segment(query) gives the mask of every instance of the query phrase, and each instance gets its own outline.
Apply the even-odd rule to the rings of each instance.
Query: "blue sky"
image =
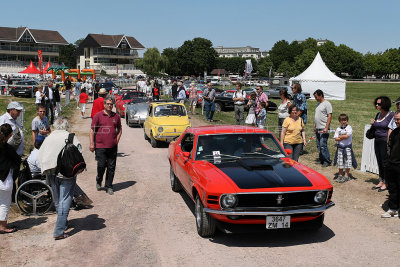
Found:
[[[244,46],[248,45],[268,51],[275,42],[284,39],[290,42],[294,40],[303,40],[309,37],[327,39],[331,40],[337,45],[342,43],[362,53],[370,51],[374,53],[390,48],[400,48],[400,14],[400,1],[342,0],[333,1],[317,0],[266,0],[262,1],[248,0],[213,1],[209,0],[185,1],[181,0],[163,1],[110,0],[54,1],[8,0],[1,3],[0,25],[7,27],[27,26],[28,28],[58,30],[68,42],[74,42],[90,33],[121,34],[133,36],[146,47],[156,47],[161,51],[168,47],[179,47],[186,40],[201,37],[211,40],[214,46]]]

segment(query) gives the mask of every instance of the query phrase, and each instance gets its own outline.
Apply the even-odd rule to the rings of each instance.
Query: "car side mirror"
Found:
[[[291,149],[284,149],[287,154],[289,155],[293,153]]]

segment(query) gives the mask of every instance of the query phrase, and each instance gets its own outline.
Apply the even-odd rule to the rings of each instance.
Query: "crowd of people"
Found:
[[[45,87],[41,86],[37,89],[35,102],[38,115],[32,119],[32,139],[34,148],[26,160],[32,177],[43,177],[52,189],[54,207],[57,213],[57,219],[53,235],[56,241],[68,237],[65,231],[68,227],[67,220],[72,201],[85,207],[91,205],[92,201],[76,183],[76,175],[72,177],[67,177],[58,172],[59,165],[58,156],[65,146],[65,141],[69,136],[67,120],[61,116],[61,108],[57,111],[57,103],[60,103],[60,98],[59,86],[54,86],[53,81],[48,81]],[[121,121],[119,115],[112,111],[113,105],[113,100],[105,89],[101,88],[96,91],[91,115],[92,121],[90,132],[90,151],[95,153],[97,164],[96,188],[100,191],[104,174],[106,173],[105,184],[105,190],[108,194],[113,195],[113,180],[115,171],[118,143],[122,134]],[[20,165],[25,143],[22,128],[17,119],[24,108],[17,102],[10,102],[7,107],[7,112],[0,117],[0,234],[15,232],[18,229],[8,227],[7,221],[11,203],[15,194],[15,180],[20,176]],[[75,98],[84,117],[85,107],[89,96],[86,92],[88,87],[75,85]],[[70,91],[73,86],[67,78],[65,82],[66,96],[65,105],[69,104]],[[74,136],[73,143],[82,153],[82,147],[78,138]]]

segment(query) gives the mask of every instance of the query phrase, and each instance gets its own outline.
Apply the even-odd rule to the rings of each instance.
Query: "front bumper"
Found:
[[[174,133],[176,132],[172,133],[166,133],[158,134],[155,136],[153,137],[157,140],[165,141],[168,142],[173,140],[181,135],[181,133],[179,132]]]
[[[249,216],[272,215],[286,215],[312,213],[319,213],[323,212],[332,207],[336,204],[332,201],[327,204],[323,206],[315,208],[306,209],[302,209],[285,211],[231,211],[217,210],[205,208],[204,209],[205,212],[214,214],[223,215],[245,215]]]

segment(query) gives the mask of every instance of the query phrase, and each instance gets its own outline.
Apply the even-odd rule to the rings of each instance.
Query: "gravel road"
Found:
[[[167,158],[167,146],[154,149],[143,137],[143,128],[129,128],[123,123],[123,133],[119,148],[116,173],[114,184],[115,194],[111,196],[102,191],[98,192],[95,187],[96,165],[93,154],[89,150],[89,140],[88,135],[91,119],[82,120],[77,113],[72,131],[76,133],[84,148],[84,154],[89,169],[78,177],[78,183],[95,203],[92,209],[70,211],[69,222],[71,227],[68,231],[72,236],[64,240],[53,241],[52,234],[56,218],[54,214],[38,217],[15,216],[10,222],[21,230],[13,234],[0,236],[0,266],[67,266],[108,266],[112,265],[129,266],[259,266],[263,265],[276,266],[302,266],[306,265],[345,266],[398,266],[400,251],[400,220],[395,218],[384,220],[378,217],[382,211],[379,206],[384,200],[383,196],[369,190],[370,184],[359,181],[354,181],[335,187],[333,198],[337,205],[328,211],[325,217],[325,226],[317,232],[289,231],[268,232],[255,234],[226,234],[218,233],[214,238],[205,239],[197,235],[193,211],[194,205],[186,195],[172,192],[169,183],[169,164]],[[328,170],[324,170],[326,175],[333,176]],[[194,120],[193,124],[198,124],[198,120]]]

